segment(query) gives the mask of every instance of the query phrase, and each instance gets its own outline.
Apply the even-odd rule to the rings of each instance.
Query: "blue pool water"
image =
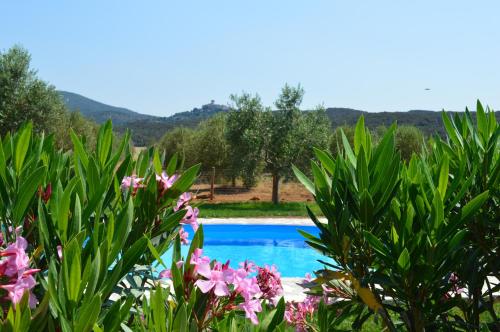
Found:
[[[237,267],[238,263],[248,259],[261,266],[275,264],[283,277],[302,277],[306,274],[322,268],[322,264],[316,260],[320,259],[327,260],[324,256],[310,248],[304,241],[303,237],[298,233],[297,228],[317,236],[319,230],[314,226],[261,225],[204,225],[204,255],[222,262],[229,260],[232,267]],[[161,258],[167,263],[171,261],[171,250]],[[188,246],[183,246],[182,251],[183,257],[187,255]],[[191,229],[186,228],[189,232],[190,238],[194,235]]]

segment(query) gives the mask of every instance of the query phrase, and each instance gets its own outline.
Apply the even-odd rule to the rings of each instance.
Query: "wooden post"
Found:
[[[213,200],[214,198],[214,191],[215,175],[215,167],[212,167],[211,183],[210,190],[210,200]]]

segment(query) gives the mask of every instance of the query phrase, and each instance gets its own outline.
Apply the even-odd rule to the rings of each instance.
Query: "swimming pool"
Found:
[[[204,231],[204,255],[222,262],[229,260],[232,267],[237,267],[238,263],[248,259],[261,266],[275,264],[283,277],[304,277],[305,273],[310,273],[323,267],[317,260],[320,259],[327,260],[326,258],[309,247],[297,230],[300,229],[314,235],[318,234],[318,229],[314,226],[263,225],[211,225],[203,225]],[[171,252],[169,251],[161,258],[166,262],[171,262]],[[188,246],[183,246],[182,251],[183,256],[187,255]],[[193,234],[191,230],[190,239]]]

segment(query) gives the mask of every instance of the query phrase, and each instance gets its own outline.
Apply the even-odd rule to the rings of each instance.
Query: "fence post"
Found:
[[[210,200],[213,200],[214,198],[214,191],[215,175],[215,167],[212,167],[211,181],[210,192]]]

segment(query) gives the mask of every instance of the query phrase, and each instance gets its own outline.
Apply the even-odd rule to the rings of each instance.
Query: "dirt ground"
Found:
[[[231,184],[215,184],[215,196],[212,202],[216,203],[223,202],[235,202],[258,201],[271,201],[272,195],[272,179],[262,179],[256,187],[249,189],[244,188],[239,182],[233,188]],[[284,202],[301,202],[312,201],[313,197],[300,183],[292,182],[282,182],[280,185],[280,200]],[[201,184],[195,184],[192,188],[192,192],[195,193],[197,199],[208,201],[210,200],[210,185],[205,183]]]

